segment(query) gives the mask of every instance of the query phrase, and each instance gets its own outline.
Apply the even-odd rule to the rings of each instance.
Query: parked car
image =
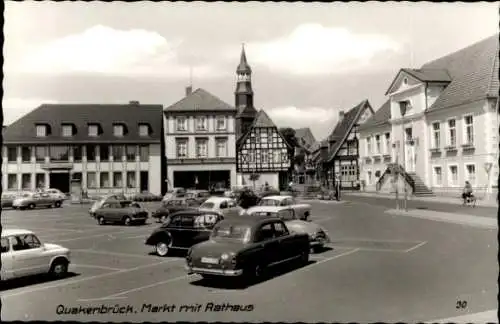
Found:
[[[6,208],[13,207],[13,203],[16,197],[17,197],[21,194],[17,192],[2,192],[1,199],[1,206],[2,208]]]
[[[203,203],[199,206],[200,210],[207,211],[212,211],[217,212],[221,214],[226,217],[237,216],[243,213],[244,209],[240,206],[238,206],[236,201],[233,199],[225,197],[212,197],[208,199]]]
[[[101,208],[104,203],[111,201],[123,201],[127,200],[124,194],[109,194],[94,203],[89,210],[89,215],[90,213],[91,217],[95,217],[95,213],[97,209]]]
[[[105,202],[100,208],[96,210],[95,217],[99,225],[103,225],[108,222],[113,223],[121,223],[128,226],[134,223],[145,224],[147,220],[148,216],[148,211],[142,207],[139,203],[128,200],[119,201],[111,200],[112,201]]]
[[[265,197],[272,196],[278,196],[280,195],[280,191],[272,188],[268,188],[270,189],[264,190],[259,192],[258,195],[261,199]]]
[[[185,197],[194,199],[200,204],[202,204],[204,202],[211,196],[209,191],[205,190],[187,190]]]
[[[189,250],[186,258],[188,274],[198,274],[206,278],[211,278],[224,276],[254,279],[260,277],[267,268],[294,260],[304,264],[308,263],[310,250],[308,235],[290,232],[285,224],[281,219],[273,217],[251,217],[247,216],[223,220],[215,226],[209,240],[195,245]]]
[[[48,208],[54,207],[58,208],[62,206],[63,199],[50,196],[50,195],[44,192],[40,193],[34,193],[30,192],[28,193],[24,193],[14,199],[12,206],[15,209],[19,209],[23,210],[27,208],[29,209],[33,209],[37,207],[50,207]]]
[[[258,206],[274,206],[289,207],[294,210],[295,215],[300,219],[307,220],[311,213],[311,205],[307,204],[302,204],[296,201],[295,197],[289,196],[278,196],[274,195],[272,196],[268,196],[261,199]]]
[[[154,246],[156,254],[160,256],[167,256],[172,249],[188,249],[193,245],[209,239],[211,231],[216,223],[222,220],[223,216],[218,213],[209,211],[189,210],[186,210],[171,214],[165,224],[153,231],[153,232],[145,242],[146,245]]]
[[[183,197],[184,198],[173,198],[167,201],[162,202],[161,206],[154,212],[152,214],[152,218],[154,218],[160,222],[165,222],[168,216],[173,213],[183,210],[188,209],[195,209],[201,205],[195,199],[191,198],[187,198]]]
[[[70,250],[59,245],[47,243],[42,243],[34,233],[28,230],[20,229],[3,229],[1,233],[1,281],[22,277],[47,273],[57,277],[62,277],[67,273],[70,262]]]
[[[161,201],[162,199],[162,197],[158,195],[156,195],[150,192],[144,191],[143,192],[136,194],[131,197],[131,200],[142,202]]]
[[[46,193],[55,198],[58,198],[64,200],[68,198],[68,196],[64,193],[58,189],[52,188],[48,188],[50,189],[44,190],[41,192]]]
[[[167,192],[162,199],[162,201],[166,201],[170,199],[175,198],[183,197],[186,195],[186,191],[184,188],[176,187]]]
[[[245,213],[246,215],[253,216],[258,216],[277,217],[283,220],[290,231],[297,233],[306,233],[309,237],[310,246],[313,252],[318,252],[323,249],[326,244],[331,242],[330,238],[326,230],[316,223],[299,219],[293,209],[288,206],[258,206],[248,209]]]

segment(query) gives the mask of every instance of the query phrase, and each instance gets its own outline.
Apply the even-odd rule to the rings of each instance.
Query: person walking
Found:
[[[473,197],[473,190],[471,185],[469,181],[465,181],[465,185],[463,189],[462,197],[463,199],[463,204],[465,205],[469,199]]]
[[[335,176],[335,185],[334,183],[335,188],[335,192],[336,200],[339,201],[340,201],[341,193],[341,189],[340,178],[337,176]]]

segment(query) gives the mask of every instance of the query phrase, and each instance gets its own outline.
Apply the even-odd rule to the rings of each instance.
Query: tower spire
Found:
[[[245,49],[245,45],[246,44],[242,43],[242,48],[240,58],[240,62],[237,68],[237,73],[240,74],[251,74],[252,71],[247,61]]]

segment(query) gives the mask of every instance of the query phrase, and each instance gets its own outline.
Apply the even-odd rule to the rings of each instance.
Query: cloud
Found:
[[[81,33],[68,36],[49,42],[33,50],[19,62],[18,66],[14,68],[17,72],[51,74],[90,73],[99,73],[113,75],[160,75],[166,77],[177,76],[189,77],[190,66],[178,63],[178,51],[183,42],[181,38],[169,41],[158,33],[142,29],[120,30],[105,26],[97,25]],[[209,65],[199,64],[193,67],[197,77],[206,77],[216,74],[216,70]]]
[[[306,75],[333,74],[363,68],[369,68],[372,63],[374,57],[383,53],[391,54],[400,52],[403,45],[396,42],[387,36],[375,34],[356,34],[345,28],[327,27],[314,23],[299,25],[287,36],[264,42],[249,43],[246,48],[249,59],[256,64],[266,65],[269,69],[296,75]]]
[[[30,112],[42,104],[54,104],[59,102],[56,100],[37,98],[2,98],[3,122],[4,125],[8,125]]]

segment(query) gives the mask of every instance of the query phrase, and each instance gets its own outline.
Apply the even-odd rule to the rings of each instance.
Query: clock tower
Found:
[[[253,101],[253,92],[251,82],[252,71],[247,61],[244,45],[241,52],[240,61],[236,71],[237,77],[237,81],[235,93],[235,106],[237,110],[236,121],[236,131],[238,138],[247,132],[252,124],[257,114]]]

